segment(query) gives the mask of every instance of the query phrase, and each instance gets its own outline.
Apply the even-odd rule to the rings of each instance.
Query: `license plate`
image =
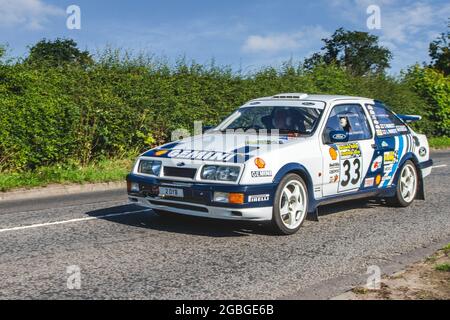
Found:
[[[184,195],[183,189],[170,188],[164,187],[160,187],[159,190],[159,196],[164,197],[175,197],[182,198]]]

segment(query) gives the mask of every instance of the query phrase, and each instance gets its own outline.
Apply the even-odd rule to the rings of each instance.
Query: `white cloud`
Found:
[[[253,35],[248,37],[243,47],[243,50],[248,53],[253,52],[259,52],[263,51],[274,52],[290,49],[294,49],[300,47],[300,43],[297,35],[281,34],[276,35],[271,35],[265,36]]]
[[[426,33],[430,34],[430,29],[437,27],[444,29],[445,25],[443,24],[438,26],[435,24],[441,24],[438,22],[444,22],[450,13],[450,3],[440,8],[436,8],[429,4],[421,3],[417,3],[413,5],[401,8],[392,9],[388,11],[382,12],[382,40],[400,43],[406,43],[416,38],[418,34]]]
[[[296,32],[290,33],[281,33],[264,35],[250,35],[245,41],[241,49],[246,53],[269,53],[269,54],[288,51],[296,49],[306,49],[310,48],[312,43],[316,43],[330,34],[320,26],[313,27],[308,27]]]
[[[51,17],[66,15],[63,9],[45,3],[41,0],[0,0],[0,27],[23,27],[34,30],[38,29],[42,29]]]

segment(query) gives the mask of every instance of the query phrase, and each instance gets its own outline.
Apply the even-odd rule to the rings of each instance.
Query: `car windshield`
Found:
[[[229,124],[221,128],[221,131],[232,130],[256,130],[254,131],[266,130],[269,132],[273,130],[278,130],[279,133],[293,133],[298,135],[305,134],[311,134],[314,130],[320,117],[322,110],[309,107],[290,107],[268,106],[260,106],[258,107],[252,107],[242,108],[237,111],[226,121],[231,121]]]

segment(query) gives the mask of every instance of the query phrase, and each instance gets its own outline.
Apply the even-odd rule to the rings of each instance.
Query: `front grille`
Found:
[[[185,178],[194,179],[195,175],[196,175],[197,169],[193,168],[188,168],[168,167],[164,167],[164,176],[169,177],[178,177]]]

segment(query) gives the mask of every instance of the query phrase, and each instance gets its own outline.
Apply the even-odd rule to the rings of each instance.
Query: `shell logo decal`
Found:
[[[330,147],[329,152],[330,156],[332,160],[337,160],[338,154],[335,148]]]

